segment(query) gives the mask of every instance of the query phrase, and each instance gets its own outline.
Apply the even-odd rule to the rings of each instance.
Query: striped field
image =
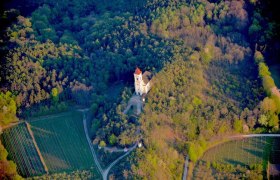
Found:
[[[47,169],[50,174],[64,172],[69,173],[75,171],[90,170],[94,175],[94,179],[98,179],[99,175],[97,170],[84,132],[83,125],[82,113],[77,111],[73,111],[49,116],[41,117],[29,120],[31,130],[41,155],[46,165]],[[8,151],[11,157],[16,163],[18,165],[18,169],[21,175],[25,177],[30,177],[44,174],[46,173],[37,152],[31,137],[26,128],[26,124],[23,123],[15,127],[8,129],[3,133],[2,137],[4,144]]]

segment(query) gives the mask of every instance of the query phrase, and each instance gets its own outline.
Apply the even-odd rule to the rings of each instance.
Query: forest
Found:
[[[75,106],[86,107],[90,109],[92,139],[103,145],[126,147],[139,140],[143,141],[144,148],[136,150],[127,160],[128,164],[114,178],[165,179],[182,179],[185,155],[189,155],[191,162],[195,163],[203,154],[212,138],[233,134],[250,133],[279,132],[280,96],[269,69],[269,64],[279,64],[280,50],[279,42],[280,36],[279,18],[274,2],[262,0],[131,0],[100,1],[94,0],[63,0],[59,1],[49,0],[15,0],[8,2],[1,2],[0,15],[0,132],[11,124],[33,117],[52,114],[69,110]],[[133,73],[136,67],[155,73],[153,86],[147,97],[142,114],[135,120],[123,114],[124,105],[134,92],[133,81]],[[8,158],[6,149],[0,143],[0,178],[20,178],[16,171],[16,165]],[[112,89],[116,83],[124,84],[118,90]]]

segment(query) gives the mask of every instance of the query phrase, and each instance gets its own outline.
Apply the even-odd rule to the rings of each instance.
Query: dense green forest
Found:
[[[143,140],[144,148],[138,150],[128,159],[129,163],[124,173],[117,173],[122,178],[130,176],[147,179],[182,179],[185,155],[189,155],[194,164],[207,148],[207,142],[214,137],[237,133],[246,133],[279,132],[280,97],[275,90],[275,85],[267,64],[277,61],[279,54],[279,20],[273,3],[259,0],[192,0],[188,1],[178,0],[124,0],[120,1],[70,0],[57,1],[51,0],[30,0],[16,1],[1,3],[0,68],[0,130],[9,124],[32,117],[65,111],[76,105],[90,108],[92,138],[110,146],[128,146],[139,140]],[[136,66],[154,73],[154,84],[147,98],[143,112],[138,119],[132,119],[122,113],[124,104],[133,93],[133,73]],[[2,147],[0,166],[11,167],[11,169],[0,168],[7,174],[3,177],[18,177],[13,163],[7,160],[7,153]],[[121,82],[124,87],[114,90],[114,84]]]

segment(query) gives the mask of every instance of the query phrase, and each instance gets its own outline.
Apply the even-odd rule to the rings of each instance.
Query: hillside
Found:
[[[113,170],[110,177],[115,178],[182,179],[185,156],[189,155],[192,167],[214,139],[234,134],[250,133],[279,132],[280,97],[277,95],[279,54],[272,49],[279,50],[279,21],[271,3],[260,0],[221,0],[217,1],[207,0],[184,1],[180,0],[133,0],[98,1],[92,0],[65,0],[61,1],[47,0],[34,1],[30,0],[20,1],[15,0],[1,5],[0,68],[0,127],[4,129],[21,121],[72,110],[78,107],[89,108],[89,116],[91,120],[90,139],[101,146],[124,148],[141,141],[144,147],[138,149],[121,162],[120,169]],[[147,95],[141,116],[129,116],[122,113],[134,91],[133,82],[133,73],[136,67],[154,74],[152,89]],[[66,166],[48,161],[47,165],[53,167],[52,173],[56,173],[59,168],[69,172],[84,166],[88,169],[92,164],[84,159],[85,164],[70,163]],[[63,128],[58,119],[54,122],[47,121],[37,127],[54,129],[58,132]],[[51,143],[51,139],[43,139],[38,132],[34,129],[39,145],[43,147],[45,142]],[[2,173],[4,177],[18,177],[15,168],[11,168],[12,173]],[[8,167],[6,154],[3,150],[4,157],[0,159],[1,164]],[[71,157],[71,147],[64,145],[67,149],[67,156]],[[61,135],[55,139],[71,137]],[[80,146],[88,144],[83,142]]]

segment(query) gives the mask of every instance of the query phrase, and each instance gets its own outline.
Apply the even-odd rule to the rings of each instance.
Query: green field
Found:
[[[244,166],[254,164],[261,163],[265,154],[264,151],[265,146],[269,143],[269,138],[261,137],[263,138],[257,137],[253,137],[255,138],[248,138],[241,140],[232,141],[225,143],[224,143],[213,148],[206,152],[202,158],[203,161],[210,161],[210,162],[214,161],[223,163],[227,163],[235,165],[239,164],[240,165]]]
[[[18,125],[9,129],[5,130],[1,136],[1,139],[4,145],[9,153],[9,158],[13,160],[17,165],[18,171],[23,177],[35,176],[44,174],[45,172],[44,168],[41,162],[37,152],[31,138],[30,134],[29,134],[25,123],[22,123]]]
[[[50,173],[87,169],[94,168],[94,161],[89,148],[84,132],[82,118],[82,114],[79,112],[72,111],[74,112],[65,113],[43,118],[40,118],[30,121],[31,128],[34,134],[36,141],[48,168]]]
[[[267,167],[267,163],[270,159],[269,155],[274,143],[275,139],[268,137],[254,137],[250,138],[246,138],[238,140],[230,141],[214,147],[205,152],[203,156],[196,164],[193,174],[193,179],[199,179],[207,177],[207,179],[238,179],[246,176],[246,178],[260,178]],[[246,174],[247,170],[251,170],[251,174]]]
[[[81,172],[84,170],[89,171],[93,174],[93,179],[98,179],[99,175],[97,170],[84,132],[82,113],[77,111],[72,111],[53,115],[36,118],[28,120],[29,122],[37,144],[50,174],[57,173],[64,173],[62,172],[70,173],[74,171]],[[3,133],[2,138],[5,146],[6,146],[11,157],[15,161],[18,166],[19,173],[25,177],[30,177],[45,174],[45,172],[37,152],[35,148],[30,135],[27,130],[26,126],[23,122],[22,124],[7,130]]]

